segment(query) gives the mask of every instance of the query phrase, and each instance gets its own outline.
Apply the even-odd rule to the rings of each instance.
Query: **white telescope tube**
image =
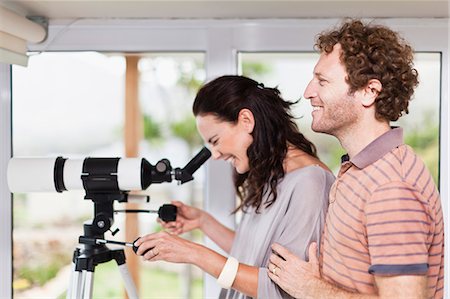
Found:
[[[67,159],[64,164],[63,173],[63,179],[64,185],[67,190],[82,190],[83,188],[83,183],[81,177],[83,166],[84,159]]]
[[[209,159],[211,153],[205,146],[183,169],[177,168],[173,170],[168,159],[163,159],[153,165],[143,158],[100,158],[90,157],[82,159],[66,159],[62,157],[52,158],[12,158],[9,163],[7,173],[7,180],[11,192],[60,192],[68,190],[85,190],[89,195],[94,194],[114,193],[121,191],[144,190],[153,183],[172,182],[173,178],[182,184],[193,180],[192,174],[204,163]]]
[[[125,159],[123,158],[119,160],[117,172],[118,181],[118,185],[120,190],[142,190],[141,181],[141,168],[142,158],[127,158]]]
[[[9,188],[11,192],[58,192],[55,183],[55,168],[56,158],[11,158],[8,165],[7,177]],[[110,173],[117,176],[118,189],[122,191],[138,190],[142,190],[141,177],[142,158],[122,158],[118,161],[116,173]],[[84,190],[82,175],[88,175],[83,173],[83,167],[84,159],[66,159],[62,171],[62,181],[66,190]]]
[[[7,176],[8,185],[11,192],[56,192],[54,177],[54,167],[56,158],[11,158],[8,165]]]

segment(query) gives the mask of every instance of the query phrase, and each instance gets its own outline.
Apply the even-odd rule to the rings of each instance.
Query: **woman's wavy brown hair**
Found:
[[[261,206],[268,207],[274,203],[277,197],[277,185],[280,179],[284,177],[283,162],[286,156],[288,143],[313,156],[317,157],[315,146],[300,133],[289,108],[295,103],[284,101],[280,96],[278,88],[268,88],[247,77],[230,75],[220,77],[206,84],[199,90],[193,105],[193,112],[195,116],[211,114],[221,120],[235,124],[238,119],[239,112],[245,108],[252,112],[255,120],[255,125],[252,133],[253,141],[246,152],[249,158],[249,171],[244,174],[234,173],[234,182],[236,190],[241,202],[234,212],[242,209],[245,213],[249,207],[254,207],[257,213],[260,211]],[[267,194],[267,198],[263,203],[263,197]]]
[[[408,114],[408,104],[418,83],[418,75],[417,70],[413,68],[413,50],[399,34],[386,27],[380,25],[366,24],[359,20],[350,19],[345,21],[339,29],[321,33],[317,38],[315,46],[320,52],[331,53],[334,45],[339,43],[342,47],[341,60],[345,66],[348,76],[346,80],[350,87],[350,94],[366,86],[371,79],[378,79],[382,85],[382,89],[376,100],[376,113],[375,117],[379,120],[396,121],[404,112]]]

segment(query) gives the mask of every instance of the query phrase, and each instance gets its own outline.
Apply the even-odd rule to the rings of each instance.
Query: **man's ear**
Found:
[[[249,110],[249,109],[245,108],[241,110],[240,111],[238,115],[238,124],[242,126],[248,133],[252,133],[254,128],[255,122],[253,113]]]
[[[364,107],[369,107],[375,103],[376,99],[381,91],[382,90],[382,86],[381,82],[377,79],[371,79],[363,90],[363,97],[361,102]]]

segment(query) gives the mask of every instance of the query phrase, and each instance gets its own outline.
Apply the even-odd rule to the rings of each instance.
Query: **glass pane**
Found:
[[[398,125],[404,128],[405,142],[414,148],[417,153],[424,161],[428,168],[431,172],[436,183],[439,184],[438,175],[439,177],[439,145],[440,111],[441,73],[441,53],[416,53],[415,58],[415,66],[419,74],[419,85],[409,106],[409,114],[403,116],[393,125]]]
[[[71,53],[45,53],[31,56],[28,68],[13,67],[13,156],[51,157],[62,156],[69,159],[91,157],[124,157],[124,108],[126,58],[122,55],[91,52]],[[83,222],[92,220],[94,213],[93,201],[84,199],[84,190],[59,193],[15,193],[13,203],[13,254],[14,296],[18,298],[55,298],[62,295],[68,287],[72,254],[78,243],[78,237],[83,234]],[[143,138],[139,146],[139,155],[154,164],[161,159],[168,158],[174,168],[184,166],[200,148],[202,143],[196,132],[191,107],[197,88],[205,81],[204,55],[197,53],[143,54],[139,61],[139,100],[143,117]],[[192,297],[202,297],[201,273],[195,269],[187,269],[181,265],[140,262],[141,281],[140,286],[141,298],[175,297],[180,298],[185,294]],[[156,210],[163,204],[175,199],[202,206],[203,175],[201,170],[195,173],[195,181],[179,186],[175,184],[153,184],[143,193],[151,196],[151,203],[139,203],[138,209]],[[99,264],[95,271],[94,298],[122,298],[124,293],[122,280],[115,262]],[[142,213],[139,217],[139,226],[141,236],[159,229],[155,214]],[[115,214],[113,228],[119,228],[121,232],[113,237],[111,233],[105,232],[105,238],[121,241],[135,241],[125,239],[125,214]],[[125,209],[124,203],[114,202],[115,209]],[[201,236],[195,234],[189,237],[201,242]]]
[[[409,109],[410,113],[402,117],[398,123],[392,124],[404,127],[405,142],[412,146],[425,162],[432,173],[436,182],[438,182],[439,156],[440,85],[440,53],[417,53],[415,59],[415,66],[419,73],[420,84],[416,90],[414,98],[410,103]],[[285,100],[294,101],[300,98],[312,76],[313,69],[319,57],[318,53],[239,53],[239,72],[256,80],[262,82],[267,86],[278,86]],[[315,143],[318,149],[320,157],[336,174],[340,164],[340,156],[344,153],[339,143],[334,137],[315,133],[310,129],[311,119],[311,107],[308,100],[302,99],[295,107],[294,113],[298,118],[299,128],[309,139]]]
[[[298,118],[298,125],[301,132],[316,145],[320,157],[332,170],[336,170],[340,163],[340,159],[335,158],[341,156],[343,152],[338,141],[333,137],[328,135],[315,133],[311,129],[312,115],[311,117],[312,108],[308,100],[302,98],[304,91],[312,76],[313,69],[320,55],[312,53],[241,53],[239,56],[239,70],[241,74],[248,76],[260,82],[263,82],[265,86],[272,87],[277,86],[281,92],[284,99],[290,101],[300,101],[293,108],[294,115]]]

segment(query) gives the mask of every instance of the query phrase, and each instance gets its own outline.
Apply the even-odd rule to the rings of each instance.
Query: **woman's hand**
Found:
[[[268,267],[268,276],[285,291],[292,296],[296,298],[309,297],[308,291],[311,291],[310,284],[312,285],[320,279],[319,264],[317,256],[317,243],[312,243],[309,248],[309,262],[304,261],[279,244],[273,244],[272,249],[277,253],[272,253]]]
[[[175,235],[164,232],[159,232],[157,233],[149,234],[138,239],[134,244],[138,249],[136,253],[138,255],[142,255],[145,260],[152,261],[162,260],[174,263],[194,263],[194,257],[196,249],[199,245]]]
[[[177,216],[176,221],[169,222],[165,222],[158,218],[158,222],[161,224],[164,229],[173,234],[178,235],[192,230],[197,228],[201,228],[204,217],[205,212],[199,209],[186,205],[179,201],[172,201],[171,203],[177,207]]]
[[[138,247],[136,254],[143,256],[144,260],[151,261],[157,261],[162,260],[167,262],[192,264],[214,277],[218,278],[226,262],[226,257],[202,245],[189,241],[178,236],[167,232],[160,232],[146,235],[140,238],[133,244]],[[253,297],[257,296],[258,277],[259,269],[258,267],[243,264],[239,264],[237,275],[233,283],[233,288],[249,296]]]
[[[234,237],[234,231],[220,223],[213,217],[203,210],[186,205],[178,201],[172,201],[171,203],[177,207],[177,216],[176,221],[170,222],[164,222],[160,219],[157,220],[167,232],[177,235],[187,232],[197,228],[201,229],[204,233],[220,247],[227,252],[230,252]]]

